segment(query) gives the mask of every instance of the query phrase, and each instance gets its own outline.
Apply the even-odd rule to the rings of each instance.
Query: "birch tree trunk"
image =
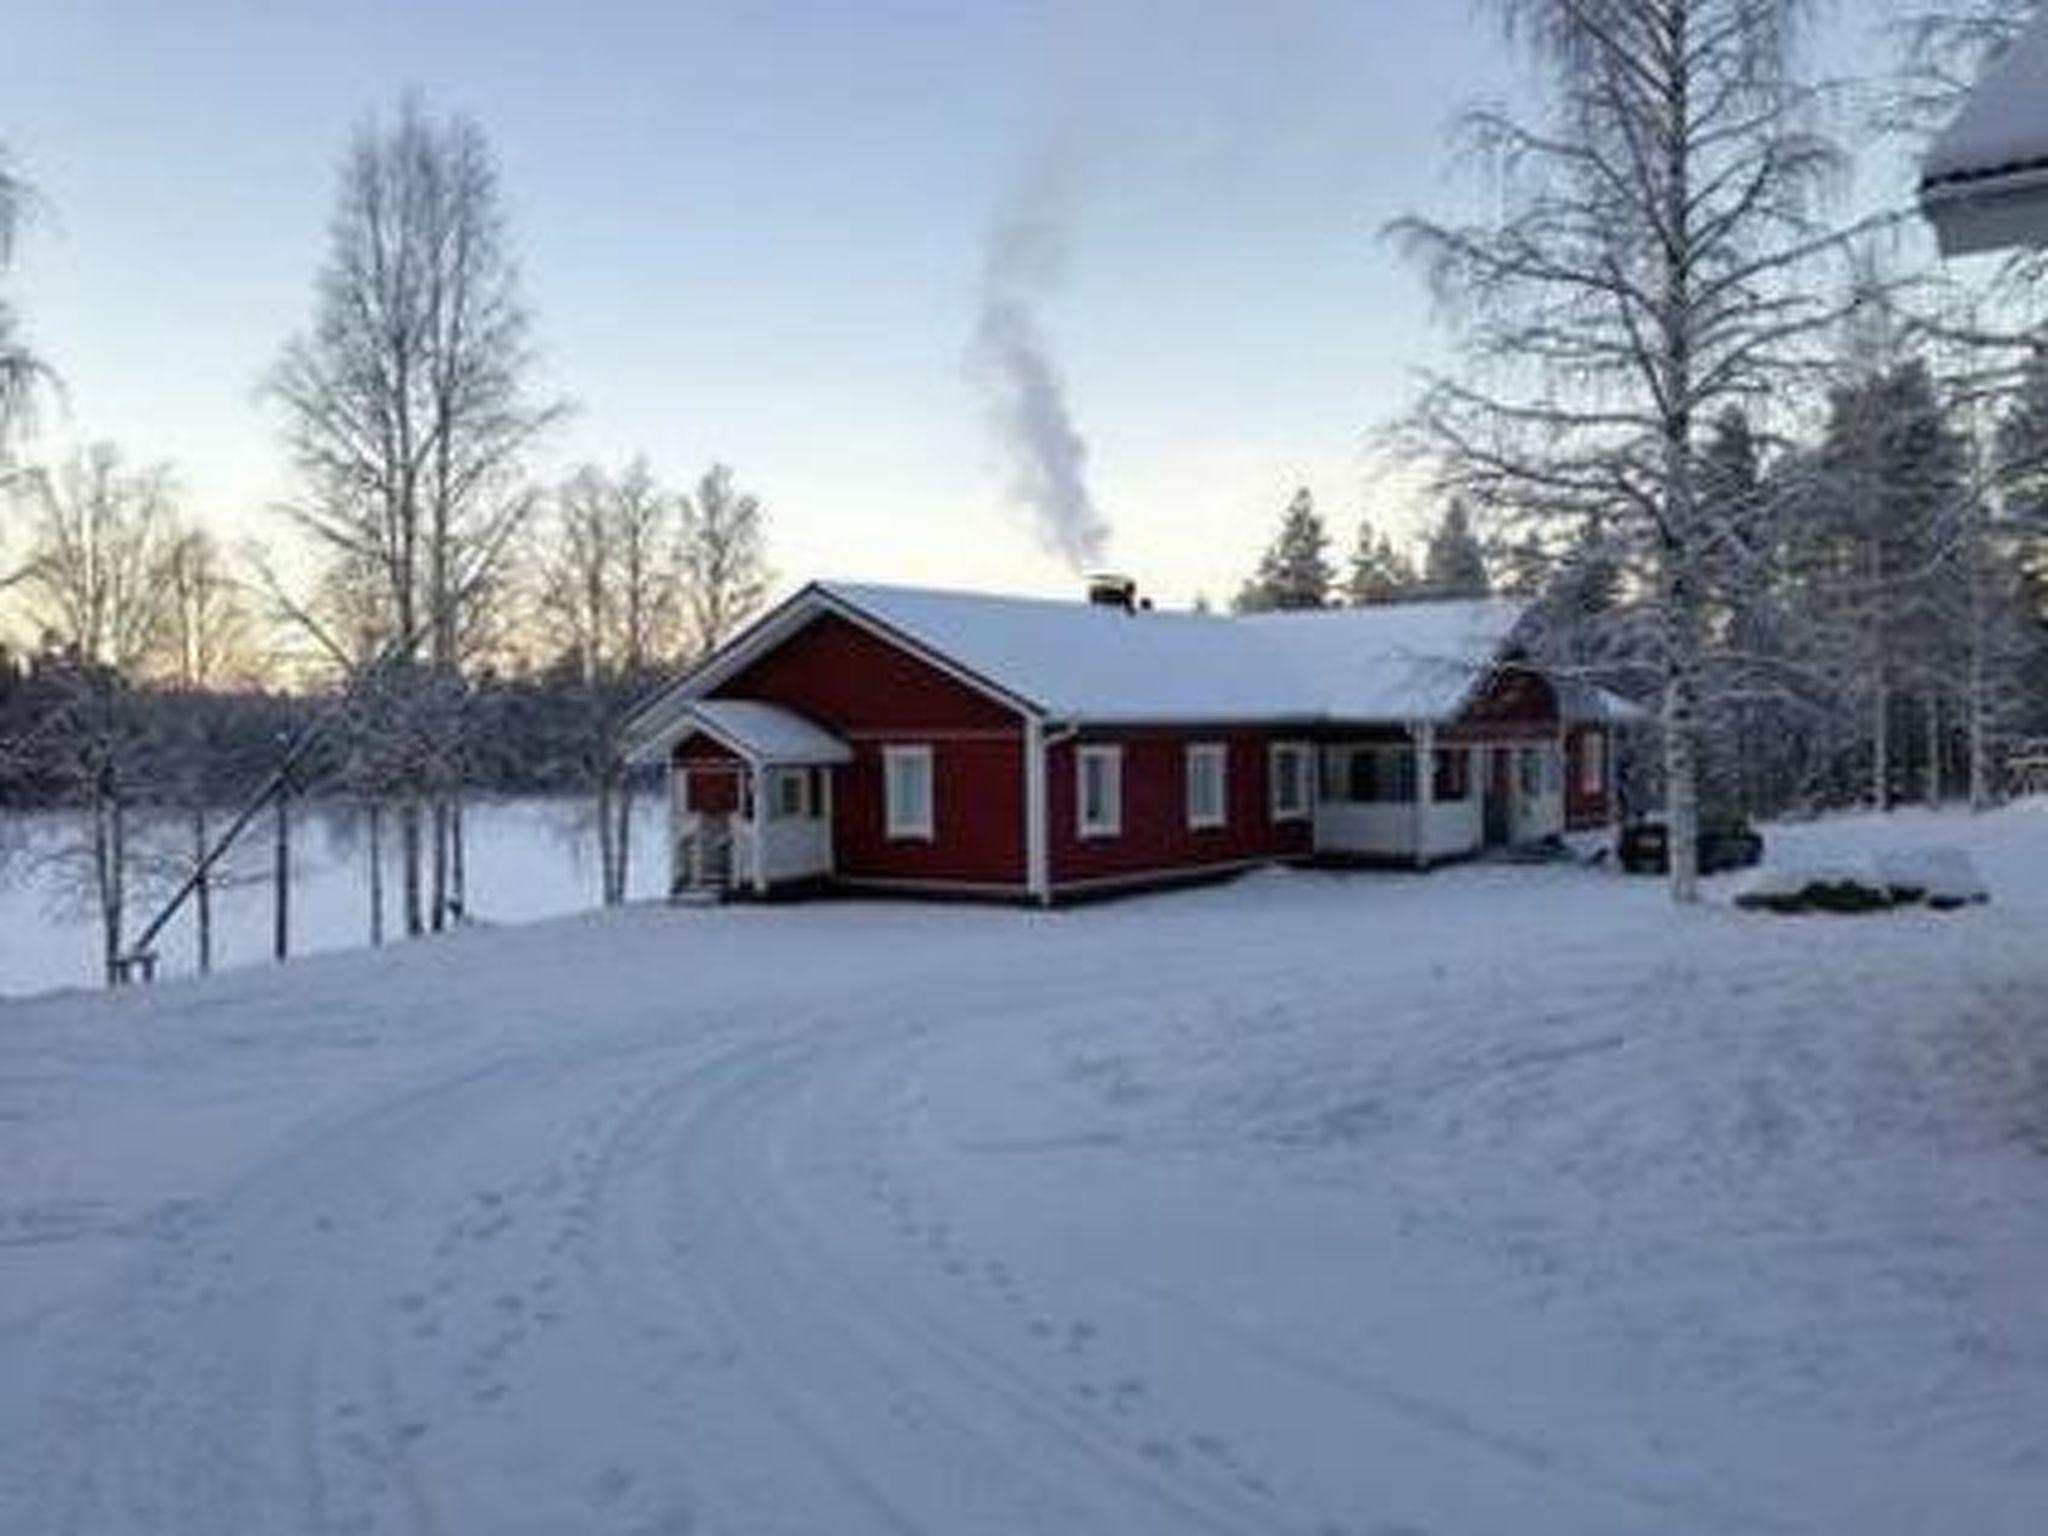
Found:
[[[369,928],[370,942],[373,947],[380,947],[384,941],[384,882],[382,838],[383,806],[381,800],[372,798],[367,809],[367,823],[369,866]]]
[[[93,875],[101,928],[104,980],[109,987],[122,981],[123,852],[118,798],[109,792],[102,777],[97,786],[90,814]]]
[[[449,820],[450,832],[450,895],[452,916],[457,923],[466,922],[468,915],[466,872],[466,823],[464,798],[459,790],[450,802]]]
[[[422,831],[420,805],[416,796],[408,791],[400,805],[400,843],[402,898],[406,934],[410,937],[419,937],[425,930],[422,882]]]
[[[1698,837],[1699,825],[1697,732],[1699,720],[1698,660],[1699,656],[1698,622],[1695,603],[1684,577],[1674,573],[1667,581],[1667,657],[1664,709],[1664,758],[1669,884],[1673,901],[1691,904],[1699,899]]]
[[[595,777],[594,794],[600,870],[600,904],[607,906],[612,905],[615,880],[616,860],[612,778],[608,768],[600,767]]]
[[[289,957],[290,914],[291,830],[290,788],[281,784],[274,798],[273,901],[273,958],[281,964]]]
[[[628,773],[620,776],[617,800],[616,866],[616,889],[615,904],[623,904],[627,898],[630,878],[633,801],[632,779]]]
[[[1942,803],[1942,695],[1932,691],[1927,697],[1927,805],[1938,808]]]
[[[437,792],[431,805],[431,878],[430,921],[432,931],[439,933],[444,929],[448,898],[448,845],[449,841],[448,808],[445,796]]]
[[[191,814],[192,845],[196,871],[194,891],[196,931],[196,963],[199,974],[205,975],[211,972],[213,955],[212,936],[211,872],[206,860],[209,844],[206,812],[203,808],[195,807]]]

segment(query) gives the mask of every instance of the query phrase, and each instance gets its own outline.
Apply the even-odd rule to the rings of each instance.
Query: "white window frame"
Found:
[[[813,813],[811,801],[811,775],[808,767],[774,766],[769,770],[770,786],[770,820],[809,819]],[[797,787],[794,807],[785,804],[784,788],[793,782]]]
[[[1075,762],[1075,800],[1077,835],[1084,839],[1112,838],[1122,834],[1122,772],[1123,750],[1121,746],[1097,744],[1077,747]],[[1103,814],[1093,819],[1089,817],[1087,788],[1090,763],[1103,764]]]
[[[889,745],[882,748],[885,836],[892,841],[934,841],[936,791],[932,748],[928,745]],[[912,764],[920,764],[924,790],[921,816],[898,817],[897,779],[899,770]]]
[[[1272,743],[1269,752],[1269,812],[1274,823],[1309,819],[1313,813],[1315,761],[1310,743],[1298,741]],[[1283,804],[1280,795],[1281,778],[1279,767],[1282,758],[1292,756],[1297,764],[1295,782],[1299,800],[1293,805]]]
[[[1220,742],[1189,743],[1184,752],[1184,800],[1189,830],[1212,830],[1226,827],[1229,821],[1228,744]],[[1196,803],[1197,763],[1212,763],[1215,783],[1215,805],[1212,811],[1199,810]]]

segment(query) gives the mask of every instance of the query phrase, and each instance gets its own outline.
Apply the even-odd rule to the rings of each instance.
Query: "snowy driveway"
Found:
[[[37,1532],[1181,1533],[2034,1531],[2048,1496],[2048,1119],[2028,1073],[2046,1065],[2048,814],[2020,811],[1943,836],[1976,839],[2002,903],[1985,913],[1843,922],[1668,913],[1651,887],[1579,871],[1470,869],[1422,879],[1296,876],[1055,916],[867,905],[698,913],[644,910],[106,998],[53,999],[0,1012],[0,1531]]]

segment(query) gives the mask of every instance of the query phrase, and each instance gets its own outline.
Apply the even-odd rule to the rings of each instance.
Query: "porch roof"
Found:
[[[637,763],[663,760],[677,744],[695,734],[707,735],[754,765],[809,766],[850,762],[853,753],[845,742],[802,716],[779,706],[754,700],[700,699],[687,702],[661,729],[636,741],[630,756]]]

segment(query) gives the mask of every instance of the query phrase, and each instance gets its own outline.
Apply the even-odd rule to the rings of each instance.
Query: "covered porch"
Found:
[[[1541,737],[1477,738],[1442,733],[1425,723],[1402,731],[1326,741],[1320,745],[1314,845],[1317,855],[1428,866],[1478,853],[1489,846],[1506,847],[1540,842],[1564,831],[1562,749],[1555,731]]]
[[[776,889],[827,880],[834,872],[834,769],[852,759],[846,742],[789,709],[756,701],[711,699],[690,702],[666,730],[643,745],[638,756],[667,761],[670,770],[671,896],[715,899],[733,892],[764,896]]]

